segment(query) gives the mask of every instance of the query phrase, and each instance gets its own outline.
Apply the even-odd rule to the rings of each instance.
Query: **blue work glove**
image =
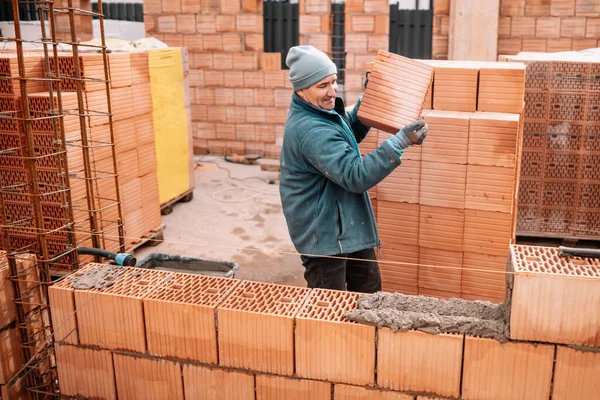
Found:
[[[425,139],[427,135],[428,131],[428,127],[425,120],[419,119],[421,120],[417,120],[411,124],[404,127],[397,132],[396,137],[401,148],[404,149],[414,145],[421,145]]]

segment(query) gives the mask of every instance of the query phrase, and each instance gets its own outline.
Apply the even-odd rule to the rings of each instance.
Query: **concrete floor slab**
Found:
[[[278,173],[261,171],[259,165],[242,165],[225,162],[221,157],[197,156],[198,165],[195,172],[196,187],[194,191],[194,199],[188,203],[178,203],[174,205],[172,213],[163,217],[164,231],[164,242],[155,247],[144,246],[134,253],[139,260],[150,253],[156,252],[237,262],[240,266],[235,278],[299,286],[306,286],[303,276],[304,269],[289,236],[286,223],[282,212],[278,182],[270,184],[265,181],[277,179]]]

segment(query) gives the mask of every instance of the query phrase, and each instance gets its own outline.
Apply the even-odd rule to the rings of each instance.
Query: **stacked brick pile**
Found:
[[[546,332],[537,330],[538,336],[502,344],[494,340],[455,334],[434,335],[415,331],[393,333],[389,328],[378,328],[346,321],[344,313],[357,307],[358,293],[310,289],[169,272],[123,268],[112,272],[108,277],[114,284],[103,289],[73,290],[73,274],[49,288],[54,326],[60,326],[66,317],[77,309],[77,317],[68,321],[64,332],[75,330],[69,337],[57,332],[56,358],[61,394],[91,398],[125,398],[216,399],[226,397],[240,399],[309,398],[351,400],[360,398],[381,399],[415,399],[442,398],[495,399],[501,394],[507,398],[548,399],[552,389],[554,398],[594,399],[597,394],[595,375],[600,364],[597,343],[588,348],[573,349],[556,343],[575,343],[589,346],[589,342],[563,340],[569,332],[563,331],[551,340],[542,337]],[[543,271],[539,279],[554,279],[557,285],[569,283],[567,274]],[[511,308],[529,311],[535,316],[530,303],[514,297]],[[510,327],[516,332],[527,327],[527,320],[516,320]],[[594,318],[588,307],[577,307],[579,317]],[[75,275],[79,275],[107,266],[90,264]],[[597,275],[584,284],[597,289],[598,279]],[[517,274],[514,281],[516,291],[522,277]],[[516,268],[527,267],[515,258]]]
[[[354,0],[345,2],[345,37],[346,67],[344,87],[345,93],[345,99],[348,104],[355,103],[363,92],[363,84],[365,79],[366,63],[372,61],[380,49],[388,50],[389,26],[389,2],[385,0]]]
[[[527,69],[524,120],[523,162],[521,170],[521,182],[519,194],[519,207],[517,231],[518,235],[583,239],[597,239],[600,235],[600,137],[600,82],[598,75],[600,60],[571,56],[568,60],[545,54],[534,55],[527,59],[520,57],[509,57],[509,59],[526,63]]]
[[[505,290],[504,272],[509,245],[514,239],[515,198],[520,146],[520,111],[523,106],[524,66],[520,64],[431,61],[425,63],[435,68],[431,101],[433,109],[422,112],[431,130],[423,146],[410,148],[405,152],[402,165],[377,186],[375,193],[377,206],[376,217],[382,242],[383,261],[380,265],[384,290],[444,297],[458,297],[503,302]],[[390,134],[375,130],[361,146],[363,152],[371,151],[376,137],[380,145]],[[370,98],[366,92],[364,100],[367,109],[388,109],[381,102],[387,99]],[[381,128],[394,131],[385,127],[388,116],[380,113],[377,117]],[[377,78],[377,62],[372,73]],[[398,87],[398,93],[403,93],[404,88]]]
[[[498,54],[516,54],[522,51],[545,52],[553,52],[588,49],[589,48],[600,47],[600,4],[596,1],[569,0],[563,1],[515,0],[501,0],[498,35]]]
[[[116,150],[122,208],[128,244],[132,243],[160,226],[160,206],[159,202],[148,62],[147,53],[112,53],[109,58],[114,141]],[[103,60],[101,54],[82,54],[79,61],[83,78],[83,103],[88,115],[85,119],[91,171],[95,194],[94,204],[103,238],[101,245],[110,250],[116,249],[119,235],[117,224],[118,215],[111,133],[108,115],[108,102],[105,88]],[[61,76],[62,104],[66,115],[61,118],[64,124],[75,227],[78,245],[91,246],[91,238],[80,122],[78,116],[77,82],[72,77],[76,68],[71,54],[59,56],[57,60]],[[0,138],[4,152],[0,157],[2,187],[28,182],[23,156],[25,135],[22,125],[8,119],[0,129]],[[52,123],[48,116],[52,109],[44,81],[28,85],[30,107],[40,119],[33,123],[34,143],[37,155],[56,154],[56,148]],[[48,194],[41,197],[43,216],[56,224],[66,224],[67,219],[59,191],[61,183],[58,166],[51,164],[56,155],[36,160],[41,188]],[[5,213],[10,222],[29,218],[32,225],[33,208],[27,194],[4,195]],[[17,80],[2,80],[6,96],[1,99],[1,111],[13,114],[20,108]],[[43,78],[43,59],[39,54],[26,55],[28,68],[26,72],[27,78]],[[18,76],[15,55],[2,55],[0,61],[5,67],[4,75],[12,77]],[[51,255],[64,250],[65,234],[49,237]],[[11,243],[12,250],[36,244],[35,235],[29,234]],[[58,104],[55,93],[54,109]],[[51,70],[55,66],[52,59]],[[4,242],[1,247],[8,248]]]
[[[8,279],[12,276],[5,252],[0,251],[0,368],[0,389],[3,399],[23,399],[27,398],[19,385],[9,388],[6,384],[19,370],[22,366],[20,332],[16,326],[17,310],[14,300],[15,294],[13,282]],[[24,312],[29,312],[41,302],[41,294],[39,284],[39,276],[35,275],[37,269],[34,258],[30,256],[19,256],[16,261],[17,271],[22,277],[19,286],[21,293],[21,300]]]
[[[189,50],[190,70],[189,74],[191,110],[195,153],[227,154],[261,153],[264,157],[278,158],[280,150],[275,141],[283,138],[283,126],[286,120],[292,93],[287,71],[281,70],[281,53],[264,53],[262,1],[252,0],[240,0],[192,2],[154,0],[144,3],[145,24],[148,35],[157,37],[171,46],[185,47]]]

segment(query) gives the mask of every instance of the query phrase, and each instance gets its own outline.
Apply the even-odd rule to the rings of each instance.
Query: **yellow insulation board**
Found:
[[[162,204],[181,195],[190,189],[191,175],[194,171],[190,171],[190,154],[188,112],[185,102],[185,91],[184,70],[182,52],[180,48],[170,48],[168,49],[154,49],[149,51],[149,65],[153,110],[153,117],[157,160],[160,203]]]

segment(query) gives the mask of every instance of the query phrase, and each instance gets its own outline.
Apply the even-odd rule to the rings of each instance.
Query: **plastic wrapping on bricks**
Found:
[[[542,206],[576,207],[577,205],[579,182],[576,180],[554,180],[552,181],[544,180],[542,187]]]
[[[529,149],[540,150],[546,148],[547,134],[547,123],[544,121],[525,121],[523,131],[523,149]]]
[[[543,174],[544,164],[544,150],[528,150],[524,149],[522,155],[521,178],[542,178]]]
[[[521,179],[519,189],[519,199],[518,204],[521,205],[535,206],[539,206],[541,202],[541,197],[542,181],[539,179]]]
[[[578,152],[550,151],[546,151],[545,158],[544,179],[570,179],[579,177],[581,163],[582,159],[582,155]]]
[[[548,134],[547,145],[547,149],[554,150],[573,151],[577,151],[581,149],[583,140],[583,135],[585,126],[583,123],[579,123],[567,121],[550,121],[547,126]]]
[[[546,91],[532,91],[534,90],[525,92],[525,106],[523,111],[523,115],[525,119],[541,120],[545,120],[548,118],[549,108],[549,103],[550,93]]]
[[[551,72],[552,75],[550,87],[551,90],[572,91],[582,91],[586,89],[587,85],[586,85],[590,63],[584,62],[558,61],[552,61],[551,66],[552,71]]]
[[[580,121],[584,120],[587,102],[587,93],[583,92],[551,92],[549,103],[550,104],[549,119],[555,121]]]

